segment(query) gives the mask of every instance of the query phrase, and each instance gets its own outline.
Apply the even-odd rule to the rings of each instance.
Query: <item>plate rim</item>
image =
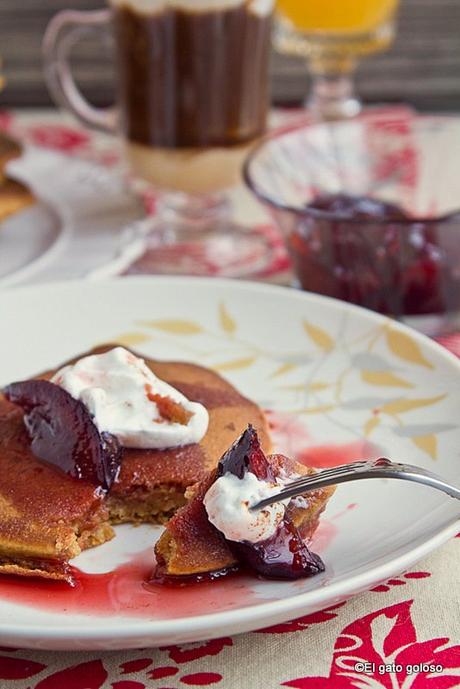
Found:
[[[270,292],[287,295],[296,300],[316,301],[347,312],[364,315],[376,324],[388,322],[401,331],[409,335],[416,341],[433,350],[436,356],[441,356],[460,370],[460,359],[437,341],[418,331],[414,328],[388,316],[373,311],[364,307],[321,294],[305,291],[290,285],[282,285],[265,282],[231,278],[177,275],[133,275],[101,276],[91,275],[91,277],[66,280],[47,280],[37,284],[31,283],[7,286],[3,287],[0,282],[0,298],[19,292],[56,291],[61,295],[64,290],[71,290],[100,286],[109,289],[112,285],[137,284],[143,284],[149,285],[175,283],[184,284],[189,286],[191,282],[200,285],[215,285],[243,291],[247,289],[263,292]]]
[[[70,218],[65,215],[61,210],[42,198],[37,198],[36,202],[30,207],[22,209],[10,217],[17,218],[26,213],[40,209],[45,210],[53,220],[56,227],[56,234],[51,244],[47,247],[43,253],[37,256],[25,265],[12,272],[0,277],[0,288],[6,287],[15,286],[25,280],[33,279],[33,274],[44,268],[59,255],[68,242],[72,232],[72,226]]]
[[[350,598],[377,583],[403,571],[448,541],[460,531],[460,516],[440,529],[426,541],[394,558],[338,582],[326,583],[309,591],[270,601],[262,600],[246,607],[181,618],[148,620],[120,616],[114,626],[112,616],[98,620],[107,620],[93,630],[86,623],[79,622],[70,626],[63,623],[46,628],[14,623],[3,624],[0,620],[0,636],[2,643],[8,645],[4,635],[15,636],[10,645],[24,638],[25,647],[34,648],[36,642],[45,642],[48,649],[53,647],[48,643],[56,641],[59,648],[63,649],[62,642],[103,642],[96,648],[110,650],[132,647],[132,643],[139,639],[153,645],[161,643],[161,637],[173,632],[187,637],[186,641],[196,641],[218,637],[226,633],[226,628],[238,627],[241,632],[259,629],[265,626],[287,621],[302,613],[302,608],[313,607],[318,610],[332,598],[342,600]],[[52,290],[62,296],[63,292],[101,287],[109,289],[116,284],[118,288],[126,284],[148,287],[159,285],[165,287],[172,283],[180,285],[220,286],[232,290],[282,294],[287,298],[310,303],[314,302],[334,307],[342,311],[364,315],[370,322],[381,323],[390,320],[398,330],[408,334],[414,339],[443,359],[460,373],[460,359],[432,339],[403,324],[358,306],[332,298],[271,284],[230,279],[180,276],[129,276],[116,278],[86,281],[76,280],[0,288],[0,301],[20,293]],[[107,637],[116,643],[105,643]],[[124,623],[117,622],[121,617]]]

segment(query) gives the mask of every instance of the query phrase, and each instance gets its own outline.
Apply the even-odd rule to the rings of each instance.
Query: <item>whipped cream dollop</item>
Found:
[[[204,498],[204,504],[210,522],[229,540],[257,543],[265,540],[273,535],[284,518],[285,512],[289,499],[275,503],[260,510],[250,511],[250,506],[280,491],[284,483],[272,483],[258,479],[254,473],[247,471],[242,479],[231,473],[227,473],[217,479],[209,488]]]
[[[154,375],[143,360],[122,347],[116,347],[104,353],[86,356],[75,363],[64,367],[55,374],[51,381],[64,389],[74,398],[81,401],[93,416],[93,420],[99,431],[112,433],[124,447],[147,449],[165,449],[199,442],[207,431],[209,420],[208,412],[203,405],[190,401],[176,389]]]

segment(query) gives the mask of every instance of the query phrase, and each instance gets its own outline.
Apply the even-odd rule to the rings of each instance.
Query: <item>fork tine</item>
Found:
[[[377,478],[396,479],[415,482],[432,487],[445,493],[451,497],[460,500],[460,488],[449,483],[439,476],[421,467],[393,462],[385,458],[380,458],[375,460],[365,461],[360,461],[318,472],[289,483],[277,493],[260,501],[254,505],[250,506],[249,510],[257,510],[279,501],[301,495],[317,488],[324,488],[336,484],[363,479]]]
[[[324,478],[331,476],[339,475],[343,473],[347,473],[348,471],[357,469],[368,463],[364,461],[358,461],[356,462],[347,464],[318,471],[313,474],[306,476],[302,476],[298,481],[313,479],[317,480],[319,477]],[[294,485],[295,482],[289,485]]]
[[[332,485],[337,478],[359,467],[361,463],[355,463],[349,465],[333,468],[300,478],[290,483],[277,494],[273,495],[273,499],[278,498],[283,500],[285,495],[287,498],[287,493],[295,491],[298,495],[301,490],[310,488],[313,485],[317,484],[319,480],[323,483],[326,479]]]
[[[369,463],[363,460],[327,469],[305,476],[292,482],[287,485],[276,494],[255,504],[249,509],[259,509],[274,502],[297,496],[310,490],[315,490],[311,487],[318,483],[318,488],[334,485],[336,481],[342,477],[367,467]]]

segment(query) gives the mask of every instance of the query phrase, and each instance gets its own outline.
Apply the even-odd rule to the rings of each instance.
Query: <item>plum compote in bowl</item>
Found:
[[[426,116],[389,110],[346,121],[305,125],[276,132],[262,141],[247,158],[244,172],[246,183],[259,200],[268,208],[283,233],[291,257],[298,286],[305,290],[341,299],[402,320],[430,335],[448,332],[460,326],[460,117]]]

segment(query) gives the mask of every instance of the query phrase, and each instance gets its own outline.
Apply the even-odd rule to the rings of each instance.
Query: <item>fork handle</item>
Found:
[[[392,463],[389,465],[380,465],[376,464],[354,473],[339,475],[335,477],[323,477],[319,474],[315,483],[315,488],[321,488],[356,480],[369,479],[384,478],[404,480],[418,483],[432,487],[441,491],[453,498],[460,500],[460,489],[448,483],[438,476],[413,465],[407,464],[402,464]]]

